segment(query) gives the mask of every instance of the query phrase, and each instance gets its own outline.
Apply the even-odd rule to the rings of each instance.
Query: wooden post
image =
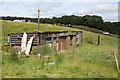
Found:
[[[53,48],[53,35],[52,33],[51,42],[51,48]]]
[[[81,45],[83,42],[83,34],[81,34]]]
[[[11,35],[10,38],[10,49],[12,47],[11,40]]]
[[[57,35],[56,46],[57,52],[58,50],[58,37]]]
[[[39,38],[40,35],[38,33],[37,40],[38,44],[37,42],[38,51],[39,53],[39,41],[40,43]],[[39,30],[39,14],[40,10],[38,10],[38,32]]]
[[[100,35],[98,35],[98,45],[100,45]]]
[[[76,36],[74,34],[74,47],[76,47]]]
[[[39,43],[40,45],[39,41],[40,43],[39,37],[39,33],[37,37],[37,41],[38,53],[39,51]]]
[[[68,36],[67,39],[67,48],[71,47],[70,46],[70,36]]]
[[[81,34],[79,32],[78,37],[78,41],[79,43],[77,44],[81,44]]]
[[[40,10],[38,10],[38,32],[39,30],[39,14]]]
[[[74,57],[74,47],[75,43],[73,42],[75,42],[74,37],[73,35],[72,46],[72,57]]]
[[[119,66],[117,58],[116,53],[117,52],[113,51],[116,63],[116,65],[119,73]]]

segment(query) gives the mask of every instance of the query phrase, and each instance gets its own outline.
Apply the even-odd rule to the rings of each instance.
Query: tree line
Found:
[[[56,24],[61,23],[59,24],[63,24],[67,25],[65,24],[78,25],[82,25],[87,26],[98,29],[109,32],[113,34],[118,34],[119,30],[118,29],[120,28],[118,28],[120,24],[120,22],[109,22],[111,21],[106,22],[103,20],[101,16],[93,15],[78,16],[74,15],[66,16],[67,15],[60,17],[45,18],[40,18],[40,23]],[[36,22],[37,23],[38,22],[38,18],[34,18],[22,17],[12,17],[8,16],[6,17],[2,17],[2,20],[12,20],[10,21],[17,20],[23,20],[23,19],[27,21],[30,20],[32,21],[30,22]]]

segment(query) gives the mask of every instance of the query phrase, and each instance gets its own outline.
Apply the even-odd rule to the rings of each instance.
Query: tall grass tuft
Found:
[[[10,54],[8,58],[10,62],[18,62],[19,60],[17,52],[18,52],[17,49],[15,49],[11,48],[10,50]]]
[[[9,62],[12,63],[19,64],[23,64],[24,62],[23,57],[21,55],[19,58],[18,54],[18,50],[16,49],[11,48],[10,51],[10,55],[8,57]]]
[[[40,48],[40,52],[38,52],[42,55],[44,55],[52,53],[54,51],[46,44],[44,45]]]
[[[62,62],[62,61],[64,57],[64,55],[62,54],[57,54],[56,61],[58,63]]]

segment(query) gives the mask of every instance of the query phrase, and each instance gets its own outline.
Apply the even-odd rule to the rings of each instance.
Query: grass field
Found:
[[[33,54],[31,57],[19,59],[20,63],[16,62],[10,62],[9,59],[10,56],[6,55],[3,54],[10,51],[9,45],[2,48],[3,49],[3,53],[2,58],[3,59],[2,64],[2,77],[5,78],[116,78],[118,77],[118,73],[117,70],[113,53],[113,49],[114,50],[118,51],[118,38],[116,37],[112,37],[104,35],[101,35],[101,39],[104,45],[104,47],[102,44],[98,46],[97,43],[97,38],[99,34],[86,31],[82,30],[83,32],[83,44],[79,45],[75,48],[75,51],[74,58],[70,56],[72,56],[72,51],[70,48],[66,50],[63,52],[57,52],[53,50],[50,54],[46,54],[46,56],[50,56],[50,58],[40,59],[40,57],[35,58]],[[4,33],[5,31],[6,34],[20,32],[30,32],[37,31],[37,24],[35,23],[26,23],[16,22],[6,21],[2,21],[3,25],[2,26],[2,33]],[[69,27],[62,27],[49,24],[40,24],[40,31],[46,31],[44,30],[51,31],[57,31],[61,30],[68,31],[72,30],[77,31],[81,29],[67,28]],[[48,62],[57,62],[56,64],[50,65],[42,65]],[[5,41],[4,39],[3,44],[6,44],[7,38],[7,36],[5,36]],[[3,34],[2,34],[3,36],[5,35]]]
[[[82,25],[81,26],[77,25],[73,25],[73,29],[75,26],[75,28],[79,28],[85,30],[95,32],[99,33],[103,33],[104,31],[97,29],[86,26]]]

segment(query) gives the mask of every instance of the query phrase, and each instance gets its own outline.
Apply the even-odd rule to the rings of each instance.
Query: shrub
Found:
[[[24,62],[23,57],[22,56],[18,57],[18,50],[16,49],[11,48],[10,51],[10,55],[8,57],[9,62],[12,63],[23,64]],[[25,52],[21,53],[21,55],[25,54],[23,53]]]
[[[38,52],[42,55],[48,54],[52,53],[53,50],[46,44],[44,45],[40,48],[40,52]]]
[[[56,50],[54,56],[57,57],[58,56],[58,52]]]
[[[9,61],[12,62],[18,62],[19,59],[18,56],[17,52],[19,52],[15,49],[11,48],[10,51]]]

